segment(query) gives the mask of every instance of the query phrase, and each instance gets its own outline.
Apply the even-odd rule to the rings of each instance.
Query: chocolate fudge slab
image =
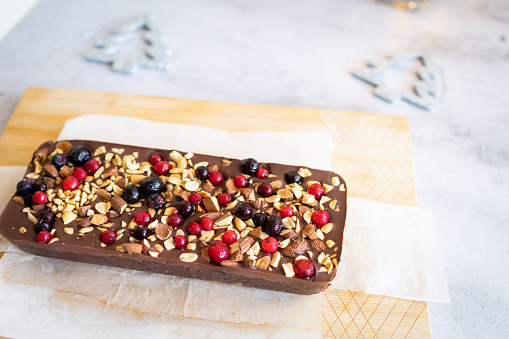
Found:
[[[46,184],[47,203],[30,206],[34,201],[15,193],[0,217],[0,233],[26,253],[68,260],[140,270],[299,294],[313,294],[325,290],[335,275],[340,256],[346,215],[346,185],[344,179],[333,172],[274,163],[253,163],[267,172],[254,173],[256,168],[243,168],[241,160],[178,151],[147,148],[85,140],[70,140],[44,143],[35,151],[24,177]],[[163,206],[157,209],[149,208],[147,195],[142,195],[140,201],[127,203],[124,190],[130,183],[140,189],[146,177],[158,177],[162,183]],[[99,170],[80,181],[77,190],[62,190],[63,181],[79,167],[86,167],[73,151],[82,145],[100,165]],[[222,234],[228,230],[235,232],[237,240],[229,245],[228,257],[219,263],[211,262],[209,248],[213,241],[223,241]],[[192,212],[179,227],[169,226],[171,216],[180,212],[176,207],[179,201],[189,201],[192,193],[198,193],[203,201],[198,205],[192,205]],[[54,212],[55,220],[51,226],[52,238],[50,243],[38,243],[36,224],[44,210]],[[149,211],[152,220],[141,239],[135,237],[136,229],[142,227],[135,223],[133,217],[139,211]],[[186,225],[195,221],[199,223],[204,218],[214,219],[214,229],[195,235],[189,233]],[[158,155],[170,164],[170,172],[160,175],[154,174],[154,167],[149,161],[153,155]],[[225,180],[212,186],[211,180],[197,178],[197,167],[206,167],[209,173],[220,172]],[[279,228],[253,222],[255,212],[280,220]],[[263,240],[269,237],[276,238],[278,247],[275,253],[264,252]],[[312,264],[314,271],[310,277],[303,276],[298,267],[305,259]],[[108,246],[101,241],[101,234],[109,229],[116,233],[116,240]],[[52,160],[59,153],[80,164],[69,163],[65,166]],[[239,205],[250,206],[250,218],[240,219]],[[243,188],[235,187],[234,178],[243,174],[248,184]],[[262,196],[260,187],[265,183],[271,184],[273,191],[270,196]],[[230,195],[231,202],[223,206],[217,202],[221,193]],[[183,249],[175,248],[176,236],[184,236],[186,244]],[[294,216],[282,215],[283,206],[290,206]],[[324,214],[328,215],[329,220],[323,219]]]

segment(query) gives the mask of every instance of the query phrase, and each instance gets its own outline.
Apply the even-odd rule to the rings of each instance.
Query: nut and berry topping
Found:
[[[117,233],[112,230],[106,230],[101,234],[100,238],[103,244],[104,243],[106,245],[110,245],[114,243],[117,237]]]
[[[212,185],[217,186],[222,184],[224,180],[224,177],[222,173],[218,171],[214,171],[213,173],[212,171],[208,177],[208,179]]]

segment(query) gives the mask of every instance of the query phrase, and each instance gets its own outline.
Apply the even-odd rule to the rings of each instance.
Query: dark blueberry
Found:
[[[60,153],[56,153],[52,158],[52,164],[58,169],[56,170],[60,170],[61,167],[68,164],[68,156],[64,154]]]
[[[281,219],[277,214],[276,216],[275,214],[268,217],[265,227],[265,232],[269,234],[271,236],[275,236],[279,235],[283,227],[283,224]]]
[[[31,193],[32,191],[33,186],[34,182],[34,179],[28,178],[24,178],[18,182],[16,186],[16,194],[18,195],[25,196]]]
[[[192,215],[194,211],[194,207],[190,202],[183,200],[182,200],[178,202],[176,207],[178,212],[182,217],[186,218]]]
[[[130,184],[124,189],[123,196],[122,196],[125,201],[130,204],[134,204],[138,202],[141,198],[140,192],[139,188],[135,185],[134,184]]]
[[[155,194],[151,194],[148,198],[148,207],[152,208],[156,210],[160,209],[164,205],[165,201],[164,197],[159,193],[153,193]]]
[[[79,145],[70,150],[68,161],[72,163],[72,164],[76,166],[80,166],[84,164],[89,160],[91,159],[91,155],[89,149],[83,145]]]
[[[255,225],[256,226],[260,226],[264,227],[267,221],[267,215],[264,213],[255,213],[253,217],[253,221]]]
[[[252,215],[253,210],[252,206],[246,203],[240,203],[236,208],[234,212],[237,217],[244,221],[245,221],[251,218],[251,213]]]
[[[291,171],[286,173],[285,174],[285,180],[288,184],[295,183],[300,183],[302,180],[301,176],[297,173],[299,172]]]
[[[196,177],[202,181],[204,181],[208,179],[210,172],[208,168],[204,166],[199,166],[195,171],[195,173]]]
[[[141,180],[140,185],[140,191],[142,195],[142,196],[147,197],[155,193],[160,193],[163,191],[164,185],[161,179],[157,176],[150,176],[152,177],[145,178]]]
[[[43,182],[36,182],[32,187],[32,192],[36,193],[34,192],[40,191],[45,192],[46,190],[46,184]]]
[[[42,231],[46,231],[51,232],[52,228],[51,224],[49,223],[43,222],[45,221],[41,219],[37,221],[37,222],[35,225],[35,231],[37,234]]]
[[[132,233],[132,236],[137,239],[140,240],[142,240],[148,237],[149,233],[149,231],[148,227],[142,226],[136,226]]]
[[[47,210],[43,211],[42,211],[39,217],[39,221],[42,221],[48,224],[52,224],[54,222],[55,216],[51,211]]]
[[[34,205],[34,203],[32,199],[32,194],[28,194],[23,197],[24,199],[24,204],[26,207],[30,207]]]
[[[249,175],[253,175],[255,174],[258,167],[258,163],[255,159],[251,158],[247,158],[247,159],[242,160],[241,165],[241,169],[243,173]]]

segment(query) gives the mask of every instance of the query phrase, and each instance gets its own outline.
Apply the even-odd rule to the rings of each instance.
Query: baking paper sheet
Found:
[[[0,251],[8,251],[0,261],[0,305],[11,305],[0,309],[0,334],[18,338],[39,336],[68,337],[128,336],[159,337],[205,337],[218,336],[244,338],[320,337],[321,319],[321,295],[301,296],[162,275],[31,256],[10,245],[0,235]],[[449,296],[434,226],[429,214],[416,208],[383,204],[356,198],[349,198],[343,250],[338,274],[331,287],[419,300],[449,302]],[[257,132],[229,132],[192,126],[156,123],[138,119],[100,116],[104,130],[90,123],[91,115],[67,121],[59,139],[89,139],[216,154],[235,158],[254,157],[261,161],[299,164],[317,168],[329,169],[332,150],[331,138],[328,133],[262,133],[266,144],[261,148],[243,150],[241,141],[262,135]],[[0,207],[2,208],[10,197],[17,181],[22,177],[25,167],[2,167],[0,173],[3,178],[9,178],[0,189]],[[294,152],[295,138],[316,138],[324,147],[320,149],[306,149],[306,145],[299,145],[299,153]],[[42,313],[48,328],[37,323],[26,319],[38,319]],[[203,138],[202,142],[188,136],[200,134]]]

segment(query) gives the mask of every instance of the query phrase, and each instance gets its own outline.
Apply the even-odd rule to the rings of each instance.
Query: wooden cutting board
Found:
[[[240,104],[165,98],[48,88],[29,88],[22,96],[0,139],[0,166],[25,166],[37,146],[45,141],[56,139],[66,120],[84,114],[103,114],[136,117],[148,120],[197,125],[230,130],[302,131],[329,131],[333,137],[334,149],[332,163],[334,171],[340,173],[347,183],[350,195],[386,203],[416,206],[409,124],[405,117],[316,109]],[[328,290],[323,293],[322,316],[322,334],[324,338],[384,338],[388,337],[431,338],[427,303],[341,290]],[[314,140],[295,140],[296,151],[300,143],[312,143]]]

